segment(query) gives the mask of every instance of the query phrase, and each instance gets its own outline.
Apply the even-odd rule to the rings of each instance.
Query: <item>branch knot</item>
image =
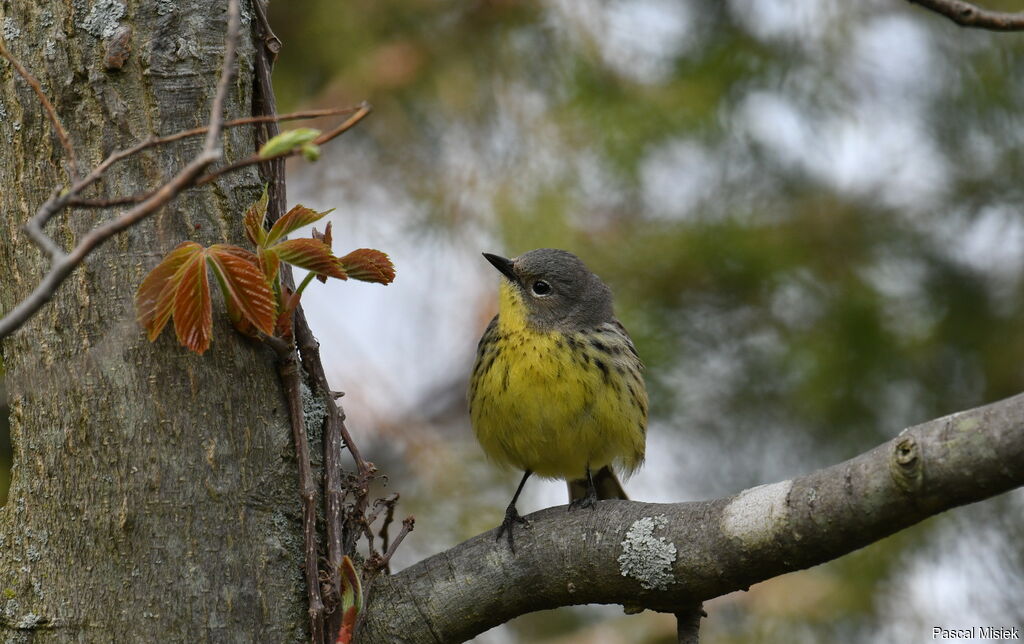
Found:
[[[907,435],[895,443],[890,459],[890,473],[895,483],[905,492],[914,492],[919,490],[923,483],[923,463],[920,457],[920,448],[913,436]]]

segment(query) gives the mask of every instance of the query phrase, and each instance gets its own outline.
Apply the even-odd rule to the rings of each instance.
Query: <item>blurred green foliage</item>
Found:
[[[499,237],[511,254],[544,245],[573,249],[611,283],[623,318],[648,366],[655,416],[687,441],[696,436],[720,446],[722,478],[691,474],[687,488],[709,496],[822,466],[869,448],[911,424],[1024,391],[1024,304],[1020,271],[1024,268],[1024,114],[1024,38],[957,28],[945,19],[897,0],[873,3],[620,0],[600,3],[491,1],[365,0],[349,3],[314,0],[273,5],[273,24],[286,45],[274,76],[283,108],[370,100],[377,113],[357,135],[381,181],[419,203],[423,226],[444,235],[475,228]],[[826,599],[795,616],[765,617],[754,599],[720,608],[735,619],[711,631],[711,641],[869,641],[880,594],[908,552],[920,546],[940,521],[933,521],[816,571]],[[725,450],[760,440],[799,446],[801,470],[754,450],[760,461]],[[523,641],[585,624],[578,614],[558,621],[548,613],[516,621]],[[1008,0],[990,7],[1020,10]]]

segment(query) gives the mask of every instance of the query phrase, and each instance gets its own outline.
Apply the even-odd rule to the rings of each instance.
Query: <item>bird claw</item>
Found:
[[[513,528],[516,523],[523,525],[525,528],[529,528],[530,524],[527,520],[518,514],[518,512],[514,506],[509,506],[506,510],[505,517],[497,532],[496,541],[500,541],[502,535],[507,533],[507,539],[511,552],[515,555]]]
[[[595,509],[598,499],[596,489],[591,488],[587,495],[571,501],[566,511],[571,511],[583,508]]]

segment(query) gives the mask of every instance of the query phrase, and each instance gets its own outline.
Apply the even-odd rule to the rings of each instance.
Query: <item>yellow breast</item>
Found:
[[[542,476],[573,479],[584,477],[588,465],[593,471],[612,463],[630,472],[643,460],[647,402],[638,362],[609,334],[581,332],[539,331],[529,326],[518,290],[506,284],[502,285],[500,314],[482,339],[470,388],[470,410],[474,430],[486,454],[499,463],[534,472]]]

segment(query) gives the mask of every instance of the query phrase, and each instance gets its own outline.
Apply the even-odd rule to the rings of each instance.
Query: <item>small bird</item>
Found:
[[[597,500],[627,498],[612,468],[631,474],[644,459],[648,398],[641,372],[644,367],[624,326],[614,317],[611,291],[577,256],[561,249],[537,249],[511,259],[483,252],[484,257],[501,272],[499,313],[490,321],[479,343],[469,391],[470,420],[483,450],[493,461],[525,471],[496,537],[505,534],[514,553],[513,525],[529,523],[517,513],[516,502],[530,474],[564,479],[569,483],[570,509],[594,506]]]

